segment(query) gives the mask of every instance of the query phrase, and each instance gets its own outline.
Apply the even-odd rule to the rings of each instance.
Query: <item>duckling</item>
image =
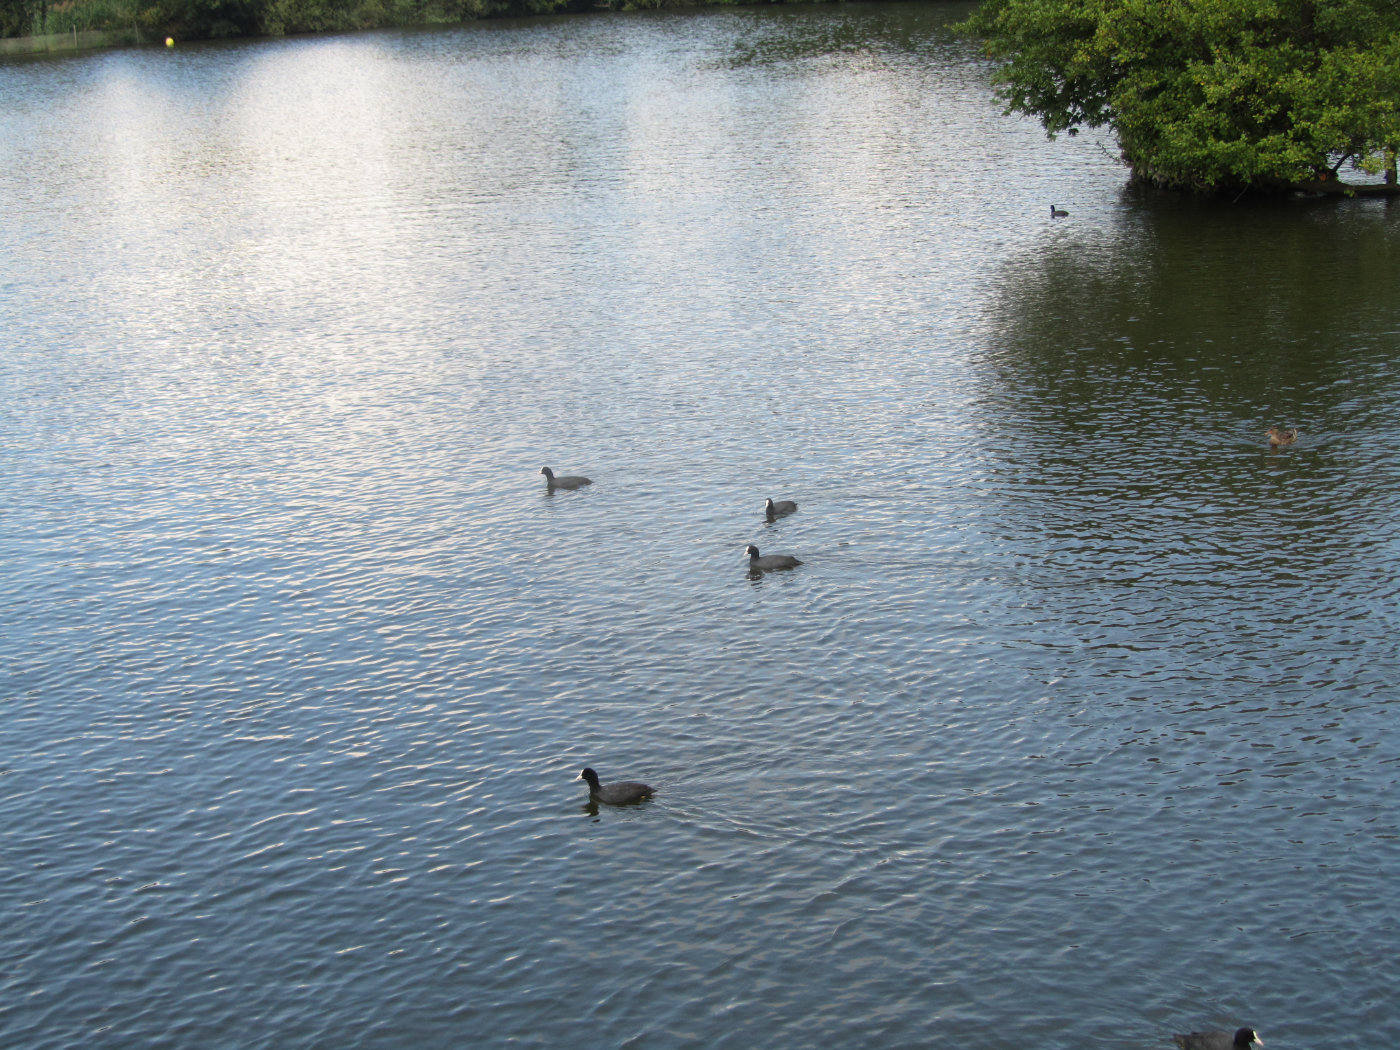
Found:
[[[1241,1027],[1232,1035],[1225,1031],[1207,1031],[1173,1035],[1173,1041],[1183,1050],[1247,1050],[1255,1046],[1262,1046],[1263,1042],[1251,1027]]]
[[[750,570],[758,571],[779,570],[794,568],[803,563],[798,559],[788,555],[777,555],[761,556],[758,548],[750,543],[746,549],[749,559]]]
[[[591,801],[615,805],[624,805],[637,803],[654,795],[654,789],[645,783],[625,781],[606,784],[600,784],[598,775],[591,767],[585,767],[578,778],[587,782]]]
[[[1067,210],[1060,209],[1056,206],[1052,204],[1051,209],[1051,219],[1058,218],[1068,217],[1069,214]]]
[[[770,498],[766,500],[765,515],[767,521],[771,522],[778,518],[794,513],[797,509],[797,504],[792,501],[775,501]]]
[[[590,478],[579,476],[568,476],[556,477],[548,466],[541,468],[540,473],[547,478],[547,488],[551,490],[556,489],[575,490],[592,483]]]
[[[1283,429],[1276,427],[1271,427],[1266,433],[1270,446],[1276,448],[1295,444],[1300,432],[1295,428]]]

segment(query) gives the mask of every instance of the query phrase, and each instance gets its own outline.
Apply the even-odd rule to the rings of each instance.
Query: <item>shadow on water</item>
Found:
[[[970,44],[953,29],[975,9],[977,4],[954,0],[950,2],[918,5],[902,4],[833,5],[806,10],[764,9],[750,13],[751,31],[736,38],[734,50],[726,64],[732,67],[780,64],[799,59],[831,60],[835,56],[876,55],[891,57],[949,57],[949,51],[967,51]]]
[[[1321,393],[1337,382],[1392,384],[1388,361],[1395,347],[1400,270],[1396,236],[1400,213],[1375,203],[1236,207],[1130,199],[1123,221],[1102,241],[1068,223],[1055,229],[1053,239],[1007,263],[993,310],[994,362],[1029,408],[1050,408],[1049,426],[1096,419],[1159,427],[1158,435],[1180,431],[1182,406],[1216,411],[1232,405],[1249,421],[1282,413],[1312,413],[1331,407],[1335,398]],[[1053,403],[1034,395],[1054,386]],[[1137,418],[1121,415],[1126,404],[1137,408]]]
[[[1129,194],[1118,225],[1103,231],[1067,220],[1036,247],[1005,262],[989,312],[978,426],[986,429],[986,524],[1036,603],[1058,602],[1061,625],[1142,638],[1142,624],[1191,625],[1190,644],[1235,649],[1288,624],[1329,617],[1333,623],[1379,623],[1377,609],[1395,599],[1389,523],[1400,510],[1400,475],[1387,448],[1400,400],[1400,378],[1392,367],[1400,344],[1399,212],[1374,203],[1225,206]],[[1272,425],[1301,427],[1297,446],[1271,451],[1264,433]]]

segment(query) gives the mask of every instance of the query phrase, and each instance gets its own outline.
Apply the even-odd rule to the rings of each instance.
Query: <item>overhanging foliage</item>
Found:
[[[1167,186],[1212,192],[1329,185],[1347,162],[1377,167],[1400,142],[1400,5],[1393,0],[989,0],[966,24],[984,39],[988,53],[1003,62],[998,81],[1009,109],[1039,117],[1050,133],[1107,125],[1115,131],[1124,158],[1136,176]]]

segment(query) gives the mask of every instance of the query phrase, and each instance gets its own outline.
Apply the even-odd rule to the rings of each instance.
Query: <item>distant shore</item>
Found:
[[[180,42],[213,39],[249,39],[359,31],[368,29],[446,27],[496,19],[547,15],[740,5],[731,0],[465,0],[358,0],[331,16],[315,8],[306,8],[297,0],[272,0],[262,14],[245,26],[206,22],[151,28],[143,18],[132,14],[139,9],[134,5],[118,18],[129,18],[132,24],[104,29],[78,29],[72,26],[50,34],[0,38],[0,58],[75,52],[117,47],[160,45],[169,36]],[[829,0],[745,0],[742,6],[821,3]],[[65,5],[68,17],[81,17],[79,9],[87,0]]]

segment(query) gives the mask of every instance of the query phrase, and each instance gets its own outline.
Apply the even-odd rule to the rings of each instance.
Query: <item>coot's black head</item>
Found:
[[[1254,1030],[1248,1027],[1243,1027],[1238,1029],[1234,1036],[1233,1045],[1240,1050],[1246,1050],[1255,1045],[1262,1045],[1262,1040],[1260,1040]]]
[[[772,512],[774,508],[774,504],[772,498],[767,498],[765,506],[767,511]]]
[[[552,479],[554,476],[552,469],[546,466],[541,468],[540,473],[545,476]]]
[[[751,544],[746,547],[746,554],[751,558],[755,558],[759,557],[759,549],[754,545]]]
[[[590,767],[585,767],[582,771],[579,778],[587,782],[591,788],[596,790],[599,784],[599,778],[595,771]]]

